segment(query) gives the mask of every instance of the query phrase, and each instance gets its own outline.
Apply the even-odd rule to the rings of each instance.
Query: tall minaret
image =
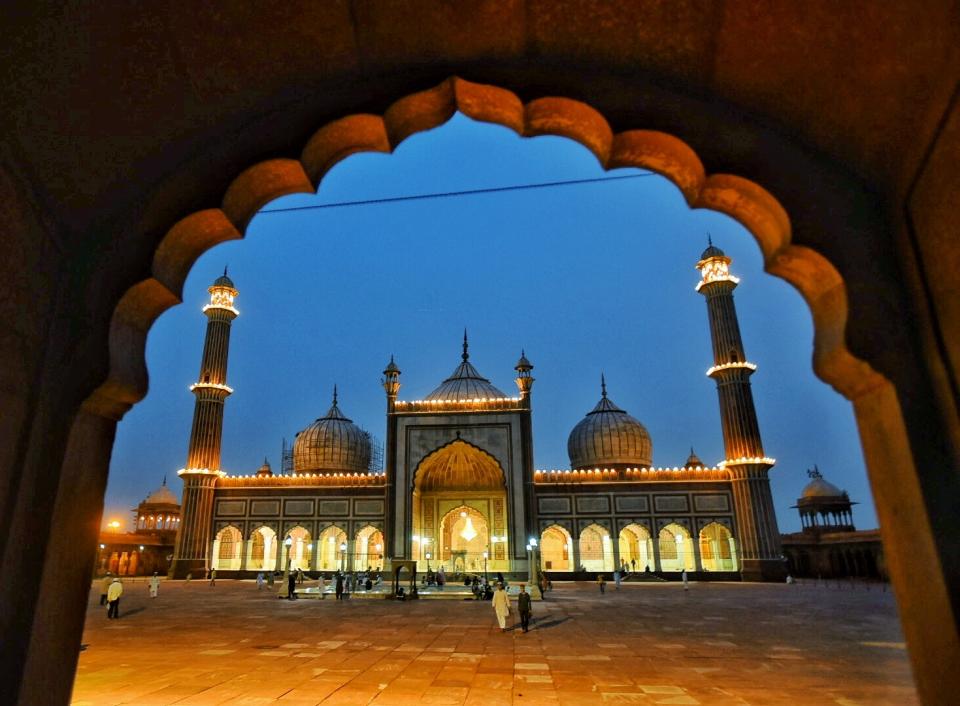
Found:
[[[400,379],[401,371],[392,354],[390,360],[383,372],[381,383],[385,391],[387,400],[387,420],[384,468],[387,503],[385,510],[384,537],[384,547],[388,556],[404,556],[404,547],[406,539],[401,532],[395,532],[394,523],[396,519],[394,515],[398,500],[397,495],[398,489],[395,482],[396,466],[397,462],[396,451],[397,420],[394,414],[399,390],[401,386]]]
[[[696,266],[702,277],[696,288],[706,298],[715,364],[706,373],[717,383],[726,458],[723,465],[731,477],[740,553],[741,573],[746,580],[774,580],[783,578],[785,569],[781,556],[781,547],[768,476],[775,460],[765,457],[749,379],[757,367],[746,359],[734,303],[733,292],[740,280],[729,272],[730,259],[710,241]]]
[[[225,399],[233,392],[226,382],[229,340],[232,321],[239,315],[233,304],[238,293],[226,270],[209,288],[210,301],[203,309],[208,321],[198,382],[190,387],[196,398],[186,466],[178,472],[184,483],[180,526],[177,537],[171,574],[175,578],[183,578],[190,572],[199,578],[205,570],[210,541],[214,489],[217,479],[225,473],[220,468],[223,415]]]

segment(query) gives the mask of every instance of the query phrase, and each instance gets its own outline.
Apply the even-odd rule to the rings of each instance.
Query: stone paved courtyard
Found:
[[[532,632],[499,632],[489,603],[453,601],[392,602],[379,600],[279,600],[251,583],[220,580],[214,588],[201,581],[163,583],[158,600],[148,599],[146,583],[127,583],[119,621],[108,621],[92,591],[74,693],[73,704],[221,704],[306,706],[316,704],[562,704],[774,704],[905,705],[917,703],[891,593],[877,590],[802,585],[694,584],[686,594],[678,584],[634,584],[600,595],[593,583],[559,584],[546,601],[534,604],[535,622]]]

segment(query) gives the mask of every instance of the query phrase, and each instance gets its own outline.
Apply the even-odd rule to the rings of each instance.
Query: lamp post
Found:
[[[346,557],[347,543],[342,541],[339,546],[341,554],[341,572],[345,573],[346,567]]]
[[[537,586],[539,565],[537,559],[537,550],[538,542],[535,537],[531,537],[528,541],[527,548],[530,553],[528,561],[529,561],[529,582],[531,586],[531,590],[533,590],[533,586]]]
[[[284,570],[282,584],[280,588],[279,597],[285,597],[289,598],[289,588],[290,552],[290,548],[293,542],[292,537],[287,536],[283,543],[286,548],[286,560],[284,563]]]
[[[484,551],[483,553],[484,569],[484,581],[486,582],[488,577],[487,576],[487,565],[488,555],[489,555],[488,551]]]

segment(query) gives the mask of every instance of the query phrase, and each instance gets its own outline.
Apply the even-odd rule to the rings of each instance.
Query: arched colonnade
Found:
[[[575,538],[568,529],[557,523],[542,529],[540,540],[540,567],[545,572],[570,572],[581,570],[592,572],[612,572],[617,566],[625,566],[632,571],[678,572],[683,570],[705,572],[731,572],[740,570],[737,543],[730,529],[720,522],[711,522],[700,529],[696,539],[688,528],[678,523],[664,525],[654,537],[647,525],[633,522],[620,530],[615,543],[609,529],[597,524],[591,524],[581,529]]]
[[[383,568],[383,535],[380,529],[371,525],[364,526],[349,540],[347,530],[337,525],[327,525],[315,539],[308,529],[300,525],[289,528],[279,541],[275,529],[265,525],[255,528],[245,538],[238,527],[231,525],[222,528],[215,534],[210,554],[212,567],[220,571],[279,571],[286,567],[308,571],[362,570],[370,567],[378,570]]]

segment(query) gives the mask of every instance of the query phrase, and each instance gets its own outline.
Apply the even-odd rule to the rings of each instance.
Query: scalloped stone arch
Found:
[[[576,140],[590,151],[605,169],[636,167],[659,173],[675,184],[691,208],[705,208],[721,212],[740,222],[754,236],[763,253],[766,271],[787,281],[799,291],[812,312],[814,324],[814,371],[851,401],[887,383],[883,377],[849,351],[843,338],[849,311],[845,285],[836,267],[812,249],[791,244],[791,225],[787,213],[774,196],[750,180],[731,174],[707,174],[697,154],[680,139],[662,132],[638,129],[614,134],[602,115],[585,103],[561,97],[543,97],[524,104],[509,90],[453,77],[432,88],[396,100],[382,116],[357,113],[326,124],[309,139],[298,159],[269,159],[241,171],[227,189],[220,208],[194,212],[173,225],[162,240],[153,257],[152,276],[127,289],[113,312],[109,336],[110,368],[106,381],[84,402],[85,411],[116,420],[147,393],[148,377],[145,360],[145,342],[150,326],[163,311],[181,301],[184,280],[196,259],[214,245],[242,237],[253,216],[266,204],[284,195],[316,192],[324,175],[340,161],[357,152],[391,152],[410,135],[442,125],[458,111],[473,119],[503,125],[523,136],[554,135]]]

